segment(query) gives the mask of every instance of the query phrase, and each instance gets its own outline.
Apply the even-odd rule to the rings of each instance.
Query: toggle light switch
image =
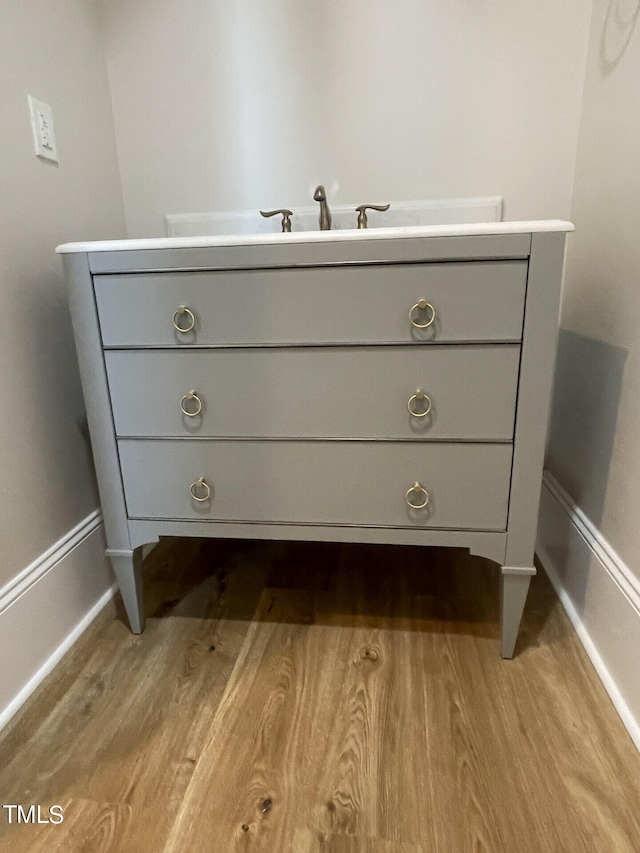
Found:
[[[36,155],[54,162],[58,163],[57,150],[51,108],[46,104],[28,96]]]

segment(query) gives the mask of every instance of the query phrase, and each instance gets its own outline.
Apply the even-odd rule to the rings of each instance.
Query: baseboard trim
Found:
[[[640,646],[640,584],[629,568],[598,530],[550,473],[544,472],[538,532],[538,555],[589,657],[636,747],[640,752],[640,687],[637,676],[637,650]]]
[[[636,578],[628,567],[599,531],[574,502],[550,472],[545,471],[543,484],[559,504],[562,509],[569,517],[572,523],[596,556],[613,581],[624,595],[640,617],[640,580]]]
[[[62,559],[68,555],[73,548],[94,531],[102,524],[102,511],[98,509],[89,515],[3,587],[0,590],[0,615]]]
[[[95,511],[70,531],[0,591],[0,667],[4,675],[0,685],[0,729],[5,725],[44,679],[54,668],[115,593],[116,588],[110,566],[105,556],[105,539],[101,512]]]
[[[0,731],[60,661],[86,629],[114,596],[118,586],[114,583],[102,596],[67,636],[40,668],[29,680],[15,697],[0,713]]]

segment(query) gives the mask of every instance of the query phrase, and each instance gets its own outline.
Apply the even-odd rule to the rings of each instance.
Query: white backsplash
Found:
[[[501,196],[453,199],[391,202],[391,207],[387,212],[368,211],[368,228],[438,225],[491,222],[502,222],[503,199]],[[167,237],[187,237],[241,234],[267,234],[281,231],[281,216],[275,216],[268,219],[261,216],[258,210],[165,215]],[[310,206],[294,209],[291,220],[293,232],[319,231],[319,204]],[[357,227],[356,204],[331,206],[332,230],[353,229]],[[386,200],[375,199],[375,203],[386,204]]]

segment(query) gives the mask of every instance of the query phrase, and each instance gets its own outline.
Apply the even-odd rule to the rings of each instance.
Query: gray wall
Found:
[[[489,3],[464,0],[229,0],[103,0],[107,54],[129,236],[163,236],[165,214],[172,213],[311,205],[314,185],[325,183],[332,203],[340,204],[464,196],[503,195],[508,219],[567,218],[569,213],[591,4],[590,0],[513,0]]]
[[[83,426],[83,406],[60,260],[53,250],[62,241],[125,236],[124,221],[109,92],[96,4],[85,0],[2,0],[0,7],[0,102],[2,109],[0,144],[0,285],[1,296],[0,407],[0,540],[2,544],[0,586],[13,577],[98,506],[86,433]],[[58,166],[39,160],[34,154],[27,101],[28,93],[52,106],[60,160]]]
[[[594,0],[583,105],[578,144],[572,217],[577,230],[570,238],[547,466],[638,578],[640,574],[640,526],[637,513],[640,506],[640,335],[637,328],[640,315],[640,72],[640,3],[636,0]]]

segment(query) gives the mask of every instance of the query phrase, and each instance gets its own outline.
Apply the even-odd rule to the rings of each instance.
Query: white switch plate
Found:
[[[58,157],[51,108],[46,104],[28,96],[36,155],[45,159],[58,163]]]

